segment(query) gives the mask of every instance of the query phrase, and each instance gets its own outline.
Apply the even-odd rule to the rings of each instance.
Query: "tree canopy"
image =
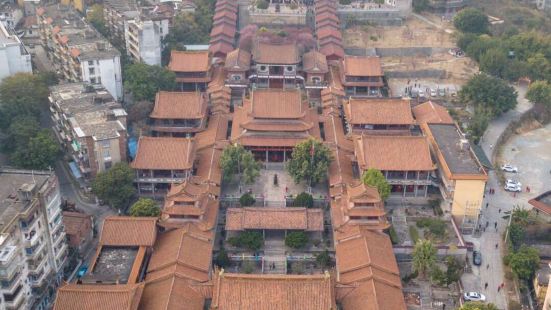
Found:
[[[483,12],[477,9],[473,8],[465,8],[458,13],[454,18],[454,26],[459,30],[463,32],[472,33],[488,33],[490,22],[489,24],[488,17]]]
[[[507,255],[506,261],[511,268],[514,274],[516,274],[520,279],[527,280],[531,280],[535,273],[539,265],[540,258],[539,257],[539,253],[537,249],[523,244],[518,250]]]
[[[234,144],[225,148],[220,159],[220,164],[223,174],[223,179],[226,181],[231,181],[235,175],[240,175],[242,181],[246,184],[252,184],[259,175],[261,166],[260,163],[255,160],[252,152],[245,150],[240,144]]]
[[[531,83],[526,94],[526,98],[532,102],[536,104],[542,105],[548,109],[551,109],[551,84],[547,81],[536,81]]]
[[[28,169],[46,170],[55,166],[55,162],[58,158],[60,150],[58,144],[50,130],[46,129],[42,129],[36,133],[33,137],[30,137],[26,144],[21,144],[10,157],[10,159],[16,166]]]
[[[87,12],[86,20],[97,30],[104,36],[108,36],[108,29],[106,26],[103,11],[103,5],[99,4],[94,4]]]
[[[416,272],[421,275],[426,275],[429,270],[435,265],[436,261],[436,257],[437,251],[436,249],[430,240],[421,239],[416,242],[413,251],[413,263],[412,267],[414,272]]]
[[[317,183],[323,180],[327,177],[327,170],[333,159],[331,152],[328,147],[316,139],[311,138],[295,145],[292,153],[292,157],[287,166],[287,170],[297,184],[302,180],[309,181],[313,184]]]
[[[458,310],[498,310],[497,306],[491,303],[475,302],[467,302]]]
[[[308,193],[304,192],[302,192],[296,196],[293,202],[293,206],[298,207],[312,208],[314,204],[314,201],[312,195]]]
[[[492,116],[498,116],[503,113],[516,107],[517,103],[517,92],[503,80],[483,73],[473,76],[463,87],[459,92],[459,96],[462,101],[472,104],[476,110],[476,108],[486,111]]]
[[[155,65],[148,65],[144,63],[135,63],[127,66],[125,72],[125,81],[124,85],[126,89],[132,93],[134,101],[142,101],[140,100],[154,101],[157,92],[161,90],[173,90],[176,86],[175,73],[168,70],[168,69]]]
[[[362,176],[362,182],[367,185],[376,187],[378,190],[380,196],[383,201],[387,199],[390,194],[391,188],[390,184],[387,181],[382,172],[376,169],[370,167]]]
[[[114,164],[109,170],[99,173],[93,181],[92,184],[92,192],[100,199],[108,203],[112,207],[122,210],[127,208],[135,194],[135,189],[133,185],[134,176],[134,172],[127,163],[121,163]]]
[[[228,242],[232,245],[238,247],[244,247],[251,250],[256,251],[260,249],[264,245],[264,241],[263,237],[261,233],[257,231],[245,231],[240,233],[235,237],[229,237]]]
[[[161,211],[159,207],[156,202],[151,199],[147,198],[141,198],[131,206],[130,211],[130,215],[136,217],[158,217]]]
[[[289,232],[285,238],[285,245],[292,248],[297,249],[304,247],[308,242],[309,241],[308,236],[305,232],[301,231],[292,231],[294,232]]]
[[[20,116],[31,116],[37,118],[40,114],[41,109],[45,109],[47,105],[49,92],[48,86],[40,76],[27,73],[19,73],[3,79],[0,85],[0,128],[7,128],[15,117]]]
[[[252,206],[255,204],[256,200],[251,194],[247,192],[242,195],[239,200],[241,206],[243,207]]]

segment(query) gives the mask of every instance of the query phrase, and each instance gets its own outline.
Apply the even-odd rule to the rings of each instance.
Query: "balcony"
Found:
[[[34,247],[24,249],[28,259],[35,259],[41,252],[44,247],[44,243],[46,242],[40,242]]]
[[[8,266],[13,260],[17,255],[17,247],[15,246],[6,246],[1,250],[0,251],[0,266]]]
[[[15,273],[19,270],[20,262],[19,260],[18,260],[13,263],[9,265],[4,267],[0,267],[0,279],[11,279]],[[18,255],[14,256],[17,257],[17,256]]]
[[[13,294],[16,289],[21,282],[21,272],[19,272],[10,280],[2,280],[0,285],[0,289],[3,294]]]
[[[29,273],[34,274],[38,274],[43,268],[47,260],[46,255],[44,255],[39,258],[30,262],[28,266],[29,270]]]
[[[28,247],[33,247],[38,244],[40,237],[40,231],[36,230],[32,230],[31,232],[27,233],[25,233],[25,246]]]
[[[59,260],[66,251],[67,247],[68,247],[66,242],[64,242],[63,244],[62,242],[62,246],[56,249],[56,253],[55,258]]]
[[[23,286],[19,285],[13,294],[9,295],[4,294],[4,299],[6,307],[6,308],[11,309],[19,309],[21,305],[24,300],[24,295],[25,297]]]
[[[44,267],[39,274],[40,275],[34,276],[29,276],[29,278],[31,286],[36,287],[38,287],[42,285],[48,274],[49,273],[46,267]]]
[[[61,232],[56,236],[54,236],[54,247],[58,245],[59,244],[61,240],[65,240],[66,234],[65,232],[61,230]]]

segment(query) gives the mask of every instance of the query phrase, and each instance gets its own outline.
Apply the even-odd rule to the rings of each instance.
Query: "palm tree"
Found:
[[[430,240],[420,239],[415,245],[412,256],[413,256],[413,271],[423,276],[425,276],[432,266],[436,265],[436,257],[437,251],[436,249]]]

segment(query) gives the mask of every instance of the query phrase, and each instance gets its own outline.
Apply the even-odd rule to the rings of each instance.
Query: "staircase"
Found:
[[[286,261],[285,250],[286,248],[283,239],[278,238],[276,239],[266,239],[264,247],[264,273],[269,274],[286,274]],[[274,269],[269,268],[271,265],[275,265]]]

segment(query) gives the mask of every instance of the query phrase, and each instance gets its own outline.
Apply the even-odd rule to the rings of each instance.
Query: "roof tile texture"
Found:
[[[410,125],[414,123],[409,100],[399,99],[351,99],[344,106],[345,113],[347,120],[350,124],[365,124],[380,125],[384,124],[391,125]]]
[[[344,75],[353,76],[383,76],[383,73],[381,65],[380,58],[376,56],[346,56],[343,61],[344,61]]]
[[[171,56],[170,61],[168,65],[169,70],[176,72],[205,72],[209,70],[209,56],[207,51],[194,52],[186,51],[175,51],[171,51]]]
[[[164,119],[200,119],[206,117],[207,103],[201,94],[197,92],[177,92],[159,91],[156,96],[154,108],[150,116],[151,118]]]
[[[132,163],[132,167],[136,169],[171,170],[185,170],[192,169],[195,150],[194,149],[194,140],[187,138],[157,137],[149,137],[141,136],[138,142],[136,157]]]
[[[153,217],[140,217],[118,216],[110,216],[105,219],[103,226],[99,243],[104,246],[152,246],[155,242],[157,234],[157,228],[156,226],[157,218]]]

